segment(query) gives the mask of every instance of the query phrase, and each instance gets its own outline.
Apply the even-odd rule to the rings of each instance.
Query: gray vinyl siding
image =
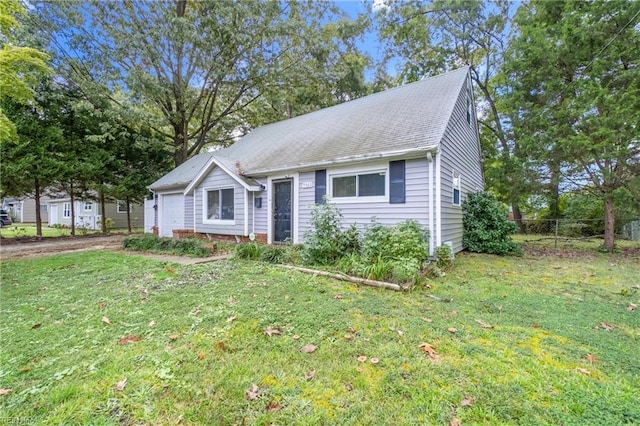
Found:
[[[304,172],[299,174],[298,184],[296,189],[298,192],[299,213],[298,218],[298,227],[293,226],[298,232],[298,240],[301,244],[304,240],[304,235],[311,227],[311,213],[315,204],[315,171],[311,171],[309,172]],[[305,188],[302,186],[308,186]]]
[[[334,203],[343,215],[342,225],[344,229],[348,228],[351,224],[356,223],[359,229],[364,229],[371,221],[374,216],[380,224],[391,225],[409,219],[415,220],[428,229],[428,214],[429,210],[428,189],[428,163],[426,158],[405,160],[405,186],[406,202],[402,204],[392,204],[383,202]],[[304,181],[314,182],[316,172],[300,173],[299,198],[299,234],[301,242],[305,232],[310,228],[311,212],[315,203],[315,186],[308,188],[302,188]],[[387,168],[387,180],[388,178],[388,162],[370,164],[372,168]],[[327,169],[327,180],[332,173],[332,169]],[[355,165],[356,170],[362,165]]]
[[[127,228],[127,215],[126,211],[121,213],[117,211],[117,203],[105,203],[105,211],[106,217],[112,219],[113,223],[113,228]],[[131,208],[130,215],[132,227],[144,227],[144,208],[142,204],[138,204],[130,203]],[[99,203],[95,202],[93,204],[93,210],[92,214],[96,216],[100,216],[100,208]],[[82,208],[82,204],[80,204],[80,208]]]
[[[218,167],[214,167],[210,172],[195,189],[195,198],[194,202],[195,212],[195,232],[204,233],[209,233],[225,235],[243,235],[244,231],[244,211],[245,191],[244,187]],[[234,224],[209,224],[203,223],[203,188],[214,189],[234,188]]]
[[[21,217],[17,218],[22,222],[25,223],[36,223],[36,204],[34,198],[26,198],[22,200],[21,213]],[[40,196],[41,204],[41,219],[42,223],[48,223],[48,203],[50,202],[50,198],[46,196]],[[46,211],[42,211],[42,206],[45,206]]]
[[[449,241],[453,242],[453,251],[457,252],[463,250],[462,241],[463,232],[462,217],[462,206],[453,205],[453,172],[459,173],[461,180],[461,205],[466,199],[468,194],[483,190],[484,186],[478,136],[478,131],[476,127],[475,106],[470,86],[468,82],[459,95],[456,104],[440,145],[441,177],[441,211],[442,243]],[[467,97],[471,103],[471,125],[467,121]]]
[[[194,198],[193,193],[191,193],[184,196],[184,229],[194,229]]]
[[[253,212],[252,216],[253,222],[253,226],[248,229],[253,229],[253,232],[263,234],[267,234],[268,230],[268,204],[267,193],[266,189],[261,192],[253,192],[254,198],[262,198],[262,206],[259,208],[253,208]],[[266,188],[267,184],[267,179],[263,178],[255,179],[255,180]],[[250,202],[253,203],[253,198],[250,197]]]

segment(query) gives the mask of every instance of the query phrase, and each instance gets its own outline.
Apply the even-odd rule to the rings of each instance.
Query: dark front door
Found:
[[[274,231],[273,238],[273,242],[283,242],[292,237],[292,179],[273,181],[273,191],[274,195],[273,200],[273,227]]]

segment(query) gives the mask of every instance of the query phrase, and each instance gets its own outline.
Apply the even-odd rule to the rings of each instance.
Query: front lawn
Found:
[[[180,266],[115,252],[96,251],[1,263],[0,409],[4,419],[42,424],[436,424],[604,424],[640,424],[640,260],[637,255],[581,253],[570,256],[542,256],[537,252],[512,258],[468,254],[457,256],[454,268],[428,287],[420,285],[405,293],[362,287],[253,262],[235,260],[192,266]]]
[[[31,238],[37,235],[36,223],[14,223],[11,225],[0,228],[0,237],[9,239],[16,238]],[[42,234],[43,238],[70,236],[71,232],[70,228],[53,228],[43,224],[42,229]],[[99,230],[90,230],[79,228],[76,231],[76,235],[79,236],[91,234],[98,234],[102,232]],[[109,233],[126,233],[129,231],[126,228],[110,229]],[[141,228],[133,228],[131,233],[142,233],[143,229]]]

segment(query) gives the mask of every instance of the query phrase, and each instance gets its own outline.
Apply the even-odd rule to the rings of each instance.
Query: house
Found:
[[[98,230],[101,226],[101,218],[100,203],[90,200],[75,199],[75,226],[94,230]],[[71,226],[71,200],[68,198],[50,199],[48,203],[48,222],[49,226],[58,225]],[[105,203],[106,217],[112,220],[112,228],[127,228],[127,217],[126,202],[122,201]],[[142,227],[144,219],[144,212],[142,204],[130,203],[130,214],[132,227]]]
[[[36,223],[36,207],[35,198],[27,196],[26,197],[16,198],[7,198],[3,199],[2,206],[4,209],[8,210],[16,222],[25,223]],[[40,198],[40,207],[41,219],[43,223],[48,222],[48,207],[47,203],[51,199],[47,196],[43,194]]]
[[[482,191],[484,184],[478,131],[469,68],[460,69],[297,117],[256,128],[229,148],[196,155],[148,187],[154,194],[154,223],[162,236],[191,232],[237,239],[255,238],[270,243],[289,241],[300,244],[310,225],[311,212],[315,204],[328,200],[342,210],[344,227],[354,222],[363,227],[375,217],[378,222],[390,225],[406,219],[415,219],[430,230],[430,253],[443,244],[450,245],[456,253],[462,249],[462,204],[468,193]]]

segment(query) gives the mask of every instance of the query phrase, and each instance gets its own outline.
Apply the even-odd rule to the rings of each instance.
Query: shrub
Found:
[[[422,227],[417,221],[411,220],[407,220],[392,227],[385,226],[379,223],[374,220],[367,230],[363,239],[362,248],[363,257],[365,261],[373,261],[376,257],[381,257],[387,260],[398,261],[402,261],[408,259],[415,259],[419,264],[428,259],[428,242],[429,232]]]
[[[503,255],[515,254],[519,253],[519,247],[511,239],[511,235],[517,231],[516,224],[508,221],[506,208],[499,203],[492,194],[486,192],[470,194],[463,204],[463,245],[471,252],[485,253]]]
[[[195,239],[184,239],[174,240],[170,238],[162,238],[154,236],[150,234],[146,234],[141,237],[129,237],[124,239],[122,244],[124,249],[135,251],[149,251],[159,253],[163,253],[179,255],[184,255],[194,257],[206,257],[210,254],[210,250],[206,248],[201,240]]]
[[[349,229],[343,232],[341,228],[342,215],[338,208],[333,205],[326,203],[315,206],[311,213],[311,222],[312,228],[304,234],[304,246],[302,252],[302,257],[305,263],[325,265],[334,264],[338,259],[347,254],[360,252],[360,237],[356,225],[352,224]]]
[[[445,270],[449,269],[452,265],[453,261],[452,251],[450,247],[446,245],[442,245],[436,249],[436,253],[437,265],[440,269]]]
[[[235,254],[238,258],[254,260],[259,259],[261,252],[261,248],[259,244],[254,242],[249,243],[240,244],[235,247]]]

